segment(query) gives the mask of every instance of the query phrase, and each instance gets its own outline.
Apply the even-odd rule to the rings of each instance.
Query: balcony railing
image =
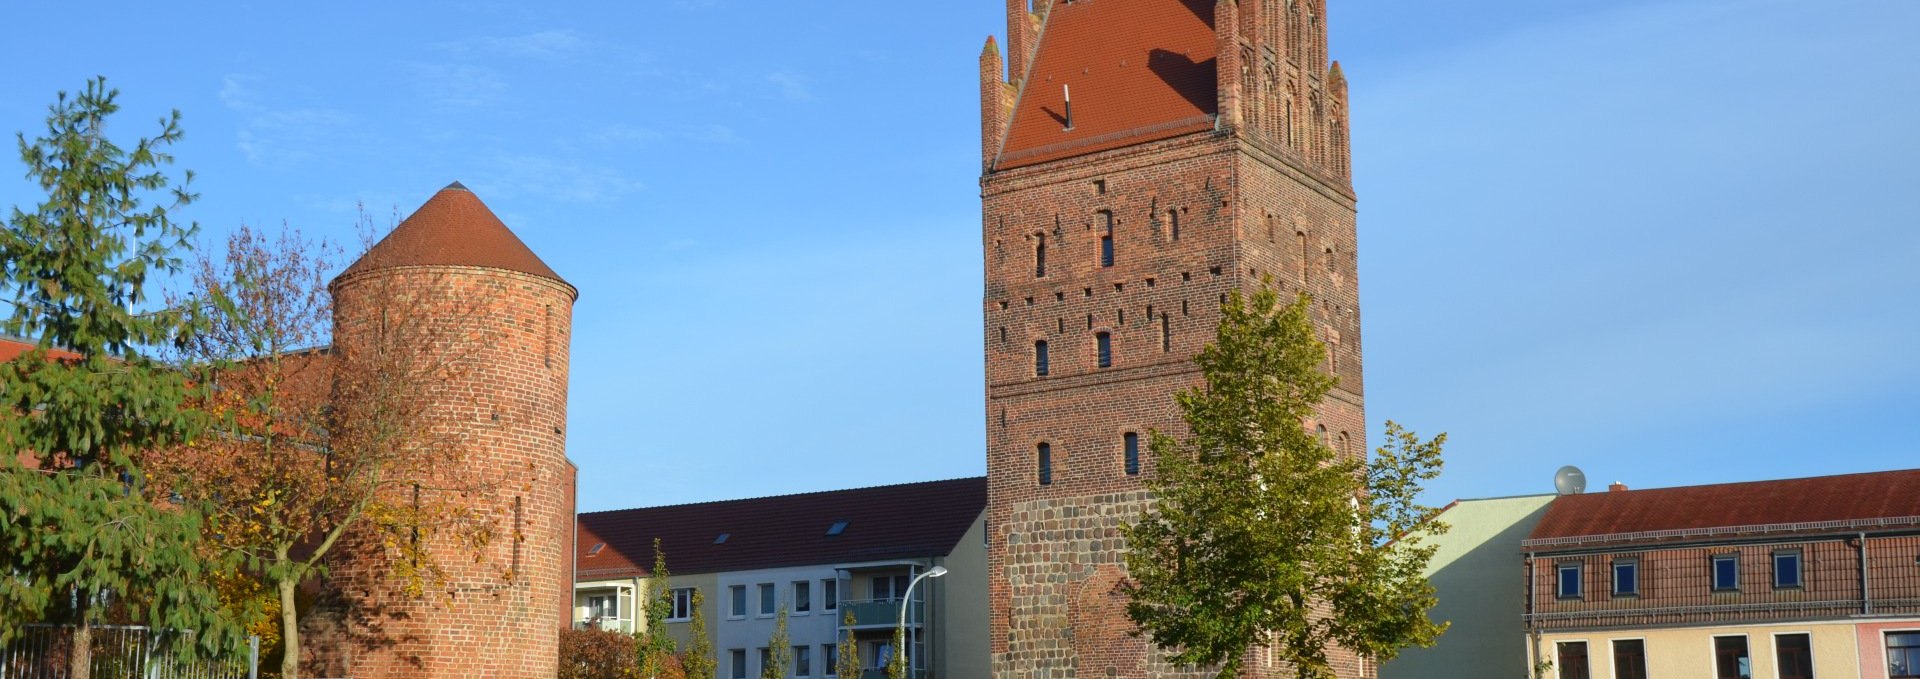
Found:
[[[624,633],[630,633],[634,632],[632,620],[607,617],[597,617],[584,621],[576,622],[576,629],[595,629],[605,631],[612,631]]]
[[[841,616],[850,611],[855,619],[852,628],[892,627],[898,625],[902,602],[898,599],[880,599],[878,600],[853,600],[840,602]],[[924,614],[925,602],[915,601],[908,605],[908,625],[916,626],[924,624]]]

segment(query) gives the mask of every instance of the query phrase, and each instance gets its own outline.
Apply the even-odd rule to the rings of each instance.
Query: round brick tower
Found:
[[[577,291],[540,260],[469,190],[457,182],[440,191],[333,281],[336,361],[347,362],[351,352],[399,347],[435,376],[410,390],[426,435],[450,464],[411,472],[422,477],[390,485],[390,499],[418,508],[449,524],[425,545],[444,577],[410,581],[427,585],[410,593],[405,575],[419,565],[370,532],[362,532],[331,559],[319,630],[308,643],[311,673],[332,677],[552,677],[557,671],[557,632],[566,625],[570,601],[575,472],[565,453],[570,318]],[[487,525],[484,543],[465,542],[450,524]],[[395,340],[397,326],[411,334]]]

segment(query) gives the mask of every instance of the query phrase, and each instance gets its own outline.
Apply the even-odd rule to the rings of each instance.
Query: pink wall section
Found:
[[[1860,674],[1861,679],[1887,679],[1888,668],[1884,645],[1885,633],[1891,631],[1920,631],[1920,619],[1905,619],[1882,622],[1860,623],[1856,625],[1857,645],[1859,650]]]

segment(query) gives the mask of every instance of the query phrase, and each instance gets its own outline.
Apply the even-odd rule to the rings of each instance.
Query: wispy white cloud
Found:
[[[628,143],[632,144],[652,142],[662,139],[665,135],[654,129],[634,126],[623,123],[615,123],[601,128],[593,134],[595,140],[602,143]]]
[[[808,80],[805,76],[788,71],[778,71],[768,75],[766,79],[780,96],[790,101],[809,101],[815,98],[810,89]]]
[[[343,136],[347,136],[352,117],[342,111],[316,107],[283,107],[268,104],[254,85],[259,79],[250,75],[233,74],[225,77],[218,96],[222,104],[239,115],[240,120],[236,134],[236,145],[248,162],[257,166],[284,166],[313,159],[324,149],[337,148]]]
[[[748,141],[729,126],[715,123],[688,128],[682,132],[681,136],[686,139],[698,142],[717,144],[743,144]]]
[[[474,189],[482,195],[506,198],[521,195],[538,195],[543,199],[565,202],[597,202],[617,199],[645,188],[644,184],[613,168],[572,159],[532,154],[502,154],[485,161],[480,175],[472,182]]]
[[[437,43],[435,47],[452,54],[464,56],[482,53],[524,58],[556,60],[574,57],[590,46],[587,40],[570,30],[547,30],[521,35],[483,37],[466,40]]]
[[[499,101],[507,90],[506,82],[492,69],[472,64],[456,63],[452,64],[412,63],[407,67],[417,79],[421,94],[436,105],[454,108],[485,106]]]

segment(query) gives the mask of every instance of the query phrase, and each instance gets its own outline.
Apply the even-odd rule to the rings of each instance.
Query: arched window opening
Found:
[[[1039,340],[1034,343],[1034,371],[1036,376],[1044,377],[1048,375],[1050,370],[1049,361],[1049,350],[1048,343],[1044,340]]]
[[[1349,436],[1347,432],[1343,431],[1338,433],[1336,441],[1337,445],[1336,452],[1343,457],[1349,457],[1351,454],[1351,444]]]
[[[1037,462],[1038,480],[1040,485],[1050,485],[1052,480],[1051,447],[1049,443],[1042,442],[1037,445]]]
[[[1317,437],[1322,444],[1330,449],[1332,448],[1332,441],[1329,435],[1328,429],[1323,425],[1316,425],[1316,431]]]
[[[1109,332],[1098,332],[1095,336],[1096,340],[1097,358],[1097,366],[1100,368],[1110,368],[1112,364],[1111,337]]]
[[[1133,432],[1123,433],[1124,469],[1126,475],[1138,475],[1140,470],[1139,436]]]

